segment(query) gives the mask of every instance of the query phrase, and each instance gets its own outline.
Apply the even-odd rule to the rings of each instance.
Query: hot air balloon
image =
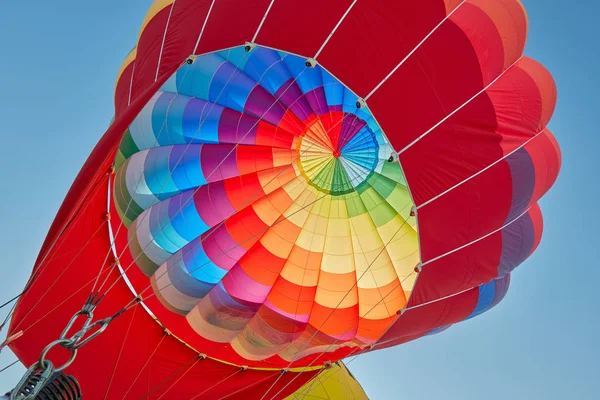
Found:
[[[560,148],[547,126],[554,109],[557,93],[550,73],[524,54],[528,18],[519,0],[334,0],[156,0],[145,18],[136,47],[126,58],[116,81],[114,120],[79,173],[51,227],[29,281],[12,314],[7,344],[27,367],[41,357],[59,367],[70,357],[74,358],[66,372],[76,377],[86,398],[147,399],[245,398],[267,399],[303,396],[335,370],[347,371],[340,360],[438,333],[494,307],[506,295],[512,271],[537,248],[542,235],[542,216],[537,202],[556,180],[560,167]]]

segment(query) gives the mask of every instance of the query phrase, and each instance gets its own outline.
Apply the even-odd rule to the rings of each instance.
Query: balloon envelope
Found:
[[[547,126],[554,109],[557,93],[551,76],[540,64],[523,55],[528,23],[522,4],[518,0],[330,1],[233,1],[157,0],[149,10],[136,46],[121,68],[115,90],[115,118],[79,174],[58,213],[40,253],[27,293],[20,299],[10,326],[10,334],[24,333],[9,345],[23,362],[31,364],[45,345],[56,339],[71,316],[80,309],[99,273],[110,289],[96,310],[99,317],[110,316],[138,298],[139,304],[116,319],[104,333],[81,350],[72,368],[90,398],[138,398],[150,392],[153,398],[233,397],[290,396],[329,362],[434,334],[491,309],[506,295],[512,271],[533,252],[541,240],[542,218],[537,202],[555,181],[560,167],[560,150]],[[86,370],[92,363],[101,374]]]

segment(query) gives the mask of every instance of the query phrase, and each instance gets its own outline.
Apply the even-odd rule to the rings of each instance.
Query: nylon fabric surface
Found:
[[[164,329],[144,310],[127,313],[80,353],[73,368],[88,398],[116,397],[138,398],[159,385],[148,398],[188,398],[199,394],[198,385],[227,377],[241,365],[271,369],[245,371],[214,392],[214,396],[262,396],[279,376],[280,368],[322,365],[361,351],[382,349],[440,332],[493,308],[507,295],[512,271],[536,250],[542,236],[543,222],[538,200],[552,187],[561,167],[560,149],[548,126],[558,96],[551,76],[541,65],[523,55],[527,33],[527,15],[519,0],[330,1],[296,0],[162,0],[155,3],[145,20],[134,50],[126,57],[115,86],[115,119],[82,168],[55,219],[35,265],[36,281],[19,300],[8,333],[25,332],[9,346],[26,364],[34,361],[43,347],[58,336],[66,321],[80,308],[97,273],[111,265],[100,265],[110,248],[109,228],[98,230],[108,209],[113,227],[125,223],[114,244],[124,252],[119,260],[135,290],[144,292],[144,302],[164,326],[177,335],[164,336]],[[98,317],[111,315],[135,297],[113,268],[109,280],[118,282],[98,307]],[[272,392],[290,395],[316,374],[294,370],[281,376]],[[108,373],[95,382],[84,363],[95,363]],[[113,164],[116,168],[108,205],[107,172]],[[145,371],[138,380],[125,366],[134,363]],[[241,47],[255,38],[256,47],[246,55]],[[316,57],[317,68],[305,68],[304,60]],[[357,97],[366,99],[367,108],[356,109]],[[386,161],[392,152],[399,152],[399,163]],[[184,64],[190,53],[199,56],[193,65]],[[175,382],[168,377],[192,368]],[[199,351],[213,358],[196,362]],[[308,16],[317,28],[306,30]],[[111,346],[126,337],[127,346]],[[80,256],[72,258],[90,238]],[[66,266],[78,274],[62,273]]]

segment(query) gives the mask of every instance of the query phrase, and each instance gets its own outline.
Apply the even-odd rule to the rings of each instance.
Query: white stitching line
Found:
[[[159,73],[161,61],[162,61],[162,57],[168,29],[175,4],[177,0],[174,0],[172,4],[171,3],[171,7],[168,18],[166,23],[164,32],[160,51],[157,66],[156,74],[155,79],[155,83],[158,79]]]
[[[427,205],[443,196],[458,187],[481,174],[491,168],[495,165],[506,159],[515,153],[519,150],[525,147],[526,145],[545,131],[545,128],[544,128],[512,151],[508,153],[488,166],[465,179],[451,187],[443,192],[428,200],[417,207],[419,209]]]
[[[215,1],[216,0],[212,0],[211,6],[210,6],[205,19],[197,40],[192,53],[196,54],[202,36],[213,8]]]
[[[128,99],[128,104],[126,105],[130,106],[131,104],[132,91],[134,76],[136,63],[135,65],[135,58],[132,63],[132,70],[130,80],[129,90]]]

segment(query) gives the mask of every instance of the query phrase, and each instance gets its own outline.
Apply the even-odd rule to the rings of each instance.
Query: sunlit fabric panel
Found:
[[[408,300],[414,284],[413,267],[419,262],[418,241],[412,200],[395,153],[368,109],[358,107],[357,96],[321,67],[308,68],[302,58],[259,46],[248,52],[242,47],[201,56],[180,68],[151,99],[126,131],[117,158],[114,198],[120,217],[128,226],[130,250],[137,266],[150,277],[154,291],[165,307],[184,316],[197,333],[210,341],[229,343],[243,358],[259,360],[278,355],[289,360],[329,347],[360,346],[374,343]]]

